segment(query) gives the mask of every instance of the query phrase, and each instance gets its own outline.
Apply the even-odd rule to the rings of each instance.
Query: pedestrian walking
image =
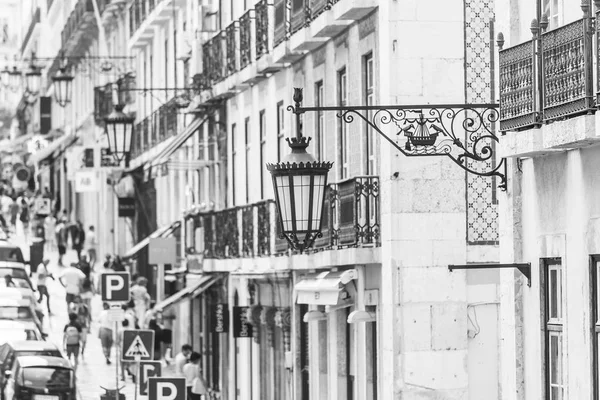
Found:
[[[49,214],[44,220],[44,237],[45,241],[46,251],[51,252],[56,251],[56,235],[55,233],[57,221],[53,214]]]
[[[157,319],[151,319],[148,325],[148,329],[154,331],[154,360],[161,360],[161,348],[162,348],[161,344],[163,340],[162,329],[158,324]]]
[[[86,345],[87,341],[87,337],[90,327],[89,321],[90,317],[90,313],[88,308],[84,303],[74,302],[69,304],[69,313],[77,316],[77,322],[81,328],[80,336],[81,348],[80,347],[82,358],[83,358]]]
[[[44,258],[43,262],[38,265],[37,270],[37,280],[36,284],[39,298],[38,299],[38,304],[42,303],[44,296],[46,299],[47,308],[48,312],[48,315],[51,315],[50,304],[50,297],[49,292],[47,288],[47,282],[48,278],[55,279],[48,271],[49,260]]]
[[[65,326],[64,330],[63,339],[63,348],[66,354],[68,360],[71,361],[71,355],[74,359],[73,363],[75,371],[77,368],[80,349],[81,344],[82,328],[77,321],[78,317],[76,313],[69,313],[69,323]]]
[[[202,376],[200,368],[201,355],[197,352],[192,352],[190,356],[190,361],[183,367],[183,374],[186,382],[187,396],[187,400],[201,400],[206,396],[207,392],[206,382]]]
[[[99,329],[98,335],[101,342],[102,347],[104,355],[106,359],[106,364],[110,365],[111,350],[113,345],[114,340],[113,333],[113,323],[109,319],[108,313],[109,307],[108,303],[103,303],[103,311],[99,315],[98,319]]]
[[[79,269],[85,274],[86,278],[91,278],[91,266],[89,262],[88,261],[87,255],[83,254],[80,258],[80,260],[78,264]]]
[[[137,279],[137,280],[135,285],[130,288],[131,299],[134,304],[134,309],[137,316],[138,323],[140,326],[144,326],[146,313],[149,308],[150,301],[151,299],[147,289],[147,285],[148,281],[145,277],[141,277]]]
[[[94,226],[90,225],[86,236],[85,243],[89,261],[92,271],[94,271],[96,260],[97,262],[97,245],[98,247],[97,237]]]
[[[125,313],[125,317],[129,322],[128,326],[132,329],[140,329],[140,326],[138,324],[137,319],[132,301],[129,302],[123,305],[124,313]]]
[[[58,252],[59,255],[58,260],[58,266],[62,267],[64,266],[63,262],[63,258],[66,253],[67,240],[66,231],[66,219],[61,218],[56,226],[55,231],[55,235]]]
[[[132,370],[133,363],[131,362],[123,361],[122,359],[118,361],[121,363],[121,379],[125,382],[125,371],[129,377],[131,377],[133,383],[137,382],[135,374]],[[117,337],[115,345],[121,347],[123,342],[123,331],[129,329],[133,329],[130,327],[130,323],[128,319],[124,319],[122,322],[122,328],[117,331]]]
[[[76,223],[72,225],[71,230],[71,236],[73,245],[73,249],[75,250],[77,254],[78,260],[81,260],[81,253],[83,249],[85,241],[85,231],[83,225],[80,220],[76,222]]]
[[[187,344],[184,344],[181,349],[181,352],[176,355],[174,360],[175,364],[175,369],[177,374],[183,376],[183,368],[189,361],[190,356],[193,350],[191,345]]]
[[[65,287],[66,293],[66,301],[67,305],[72,302],[75,302],[76,298],[80,297],[83,282],[86,277],[84,273],[78,268],[76,263],[71,263],[71,265],[64,270],[61,275],[59,279],[60,283]]]
[[[80,297],[83,304],[87,307],[89,314],[89,322],[91,325],[92,317],[92,301],[95,294],[94,288],[90,277],[83,280],[82,287]]]

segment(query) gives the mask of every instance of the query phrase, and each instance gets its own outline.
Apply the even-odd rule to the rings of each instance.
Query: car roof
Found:
[[[28,299],[20,297],[11,297],[13,296],[5,297],[1,297],[0,295],[0,307],[19,307],[30,306],[32,303],[30,299]]]
[[[61,357],[49,356],[18,356],[17,359],[20,366],[25,368],[30,367],[58,367],[72,369],[69,361]]]
[[[38,329],[36,324],[32,321],[24,320],[4,320],[0,319],[0,331],[7,329],[13,330],[26,329]],[[1,340],[1,335],[0,338]]]
[[[12,347],[16,351],[42,351],[55,350],[60,351],[56,345],[50,342],[46,341],[33,341],[22,340],[18,341],[9,341],[7,344]]]

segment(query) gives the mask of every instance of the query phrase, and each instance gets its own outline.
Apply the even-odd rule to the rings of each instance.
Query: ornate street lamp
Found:
[[[306,150],[311,139],[302,136],[301,115],[296,113],[297,121],[296,138],[287,139],[292,152],[280,162],[275,164],[267,164],[267,168],[271,173],[282,235],[286,238],[292,248],[302,252],[311,246],[316,238],[321,236],[321,216],[324,204],[327,175],[332,166],[332,162],[324,162],[318,161],[310,154]],[[295,88],[293,99],[299,105],[302,100],[302,89]]]
[[[3,70],[0,73],[0,78],[4,87],[8,87],[9,86],[10,68],[9,70],[8,66],[5,66]]]
[[[19,88],[21,85],[21,73],[17,68],[15,65],[12,70],[9,71],[8,78],[8,86],[11,91],[16,92]]]
[[[71,101],[71,87],[74,77],[67,72],[66,67],[61,67],[58,74],[52,77],[52,80],[54,84],[54,93],[56,102],[63,108]]]
[[[105,132],[107,136],[109,148],[109,152],[118,163],[127,158],[130,153],[132,141],[135,118],[124,113],[123,111],[124,105],[119,104],[115,106],[115,109],[105,119]]]
[[[35,96],[39,93],[41,85],[41,77],[42,75],[39,68],[32,63],[29,70],[25,74],[25,83],[26,91],[31,95]]]

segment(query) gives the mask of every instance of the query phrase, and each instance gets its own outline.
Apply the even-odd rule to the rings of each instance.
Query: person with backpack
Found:
[[[77,322],[82,329],[80,337],[81,347],[81,354],[82,358],[83,358],[86,345],[87,341],[87,335],[89,331],[90,327],[90,313],[88,308],[85,304],[81,303],[71,303],[71,312],[77,315]]]
[[[63,341],[64,350],[67,358],[70,362],[72,355],[74,358],[74,370],[76,370],[78,365],[78,359],[81,346],[81,342],[82,334],[83,330],[81,326],[78,322],[78,315],[74,313],[69,313],[69,323],[65,326],[64,330]]]

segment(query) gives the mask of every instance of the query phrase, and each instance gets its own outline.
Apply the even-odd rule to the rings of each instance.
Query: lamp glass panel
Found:
[[[62,106],[65,104],[64,100],[64,96],[62,92],[63,86],[60,81],[56,81],[53,88],[54,90],[54,96],[57,103]]]
[[[293,186],[294,194],[294,201],[296,224],[296,231],[307,231],[309,226],[308,221],[309,215],[309,211],[312,206],[310,196],[311,182],[310,175],[293,176],[294,182]]]
[[[117,122],[119,123],[114,123],[114,132],[115,136],[114,140],[115,144],[115,152],[119,155],[123,153],[123,145],[125,130],[125,126],[126,124],[122,122]]]
[[[281,217],[283,225],[283,230],[287,232],[291,231],[293,226],[291,220],[291,208],[290,193],[289,176],[275,176],[276,189],[278,194]]]
[[[34,93],[38,93],[41,85],[41,75],[40,75],[36,73],[30,73],[26,75],[26,87],[29,92]]]
[[[129,123],[125,124],[124,137],[123,149],[125,153],[129,153],[131,149],[132,134],[133,128],[133,123]]]
[[[114,134],[114,123],[112,123],[106,122],[106,126],[105,130],[107,137],[108,144],[109,150],[111,153],[115,151]]]
[[[21,85],[21,74],[16,72],[12,72],[11,74],[10,72],[10,80],[9,78],[10,83],[10,87],[14,90],[18,89]]]
[[[2,84],[6,86],[10,84],[9,79],[10,77],[10,73],[8,69],[5,69],[1,71],[0,75],[2,82]]]
[[[312,223],[311,225],[313,229],[320,229],[321,221],[321,217],[325,187],[325,175],[315,175],[313,183],[314,187],[313,191],[312,208],[313,206],[312,217]]]

